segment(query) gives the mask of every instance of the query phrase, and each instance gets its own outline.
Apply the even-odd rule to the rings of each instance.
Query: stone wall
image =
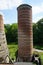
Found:
[[[7,62],[6,60],[7,56],[9,56],[9,54],[7,44],[5,33],[4,28],[4,20],[2,15],[0,15],[0,58],[4,58],[3,59],[6,64]],[[0,63],[1,63],[1,62],[0,61]]]

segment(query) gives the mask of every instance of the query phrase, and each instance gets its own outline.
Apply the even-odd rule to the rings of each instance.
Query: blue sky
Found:
[[[17,19],[17,7],[21,4],[28,4],[32,6],[32,22],[36,22],[35,23],[40,19],[43,18],[43,0],[0,0],[0,14],[2,14],[4,18],[4,23],[7,24],[17,23],[18,22]]]

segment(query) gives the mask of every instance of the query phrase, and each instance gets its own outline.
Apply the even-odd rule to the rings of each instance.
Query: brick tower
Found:
[[[3,16],[1,14],[0,16],[0,58],[3,58],[4,62],[8,62],[7,61],[5,58],[8,56],[9,56],[7,44],[5,35],[4,28]]]
[[[19,61],[31,61],[33,52],[33,39],[32,26],[32,7],[31,6],[26,4],[24,4],[20,5],[17,9],[18,13],[18,55]]]

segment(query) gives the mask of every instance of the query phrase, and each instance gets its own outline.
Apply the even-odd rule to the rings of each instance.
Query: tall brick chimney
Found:
[[[31,61],[33,52],[33,38],[32,25],[32,7],[31,6],[26,4],[24,4],[20,5],[17,9],[18,13],[18,55],[19,61]]]
[[[0,58],[3,58],[5,63],[9,62],[7,60],[7,56],[9,56],[9,54],[7,44],[5,33],[4,28],[4,22],[3,17],[4,16],[0,15]]]

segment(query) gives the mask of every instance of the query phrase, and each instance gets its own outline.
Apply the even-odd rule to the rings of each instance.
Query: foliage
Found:
[[[36,45],[43,45],[43,18],[41,19],[36,23],[33,24],[33,43]]]
[[[34,23],[33,26],[33,41],[34,45],[38,44],[38,29],[37,24]]]
[[[16,59],[15,53],[18,49],[18,45],[15,43],[8,43],[9,52],[10,58],[12,58]],[[42,65],[43,65],[43,52],[39,52],[40,57],[41,59]],[[34,46],[34,48],[35,48],[35,47]]]
[[[37,22],[38,28],[38,41],[39,45],[43,45],[43,18],[41,19]]]
[[[9,24],[5,24],[5,30],[7,41],[8,42],[16,42],[17,44],[18,40],[18,33],[17,35],[18,27],[16,23],[11,25]]]
[[[12,58],[16,59],[15,52],[17,51],[18,47],[19,46],[15,43],[8,43],[9,54],[11,58]]]
[[[36,45],[43,45],[43,18],[41,19],[36,23],[33,23],[33,44]],[[15,23],[11,25],[9,24],[5,24],[5,31],[8,44],[10,42],[14,42],[18,43],[18,25],[19,24]]]
[[[43,45],[34,45],[33,47],[37,49],[43,50]]]

